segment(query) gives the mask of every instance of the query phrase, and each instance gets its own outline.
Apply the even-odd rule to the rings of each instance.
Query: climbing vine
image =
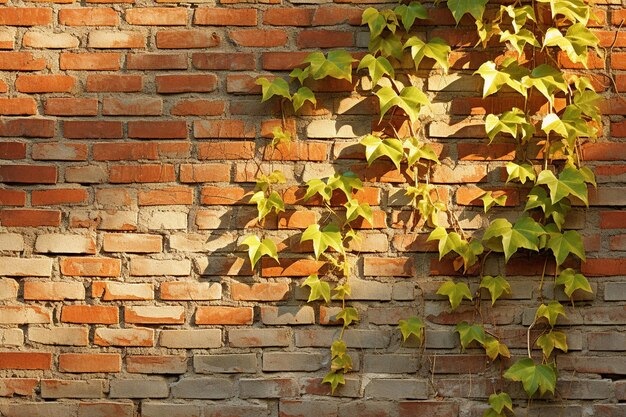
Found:
[[[554,351],[567,352],[567,335],[555,327],[560,316],[565,316],[565,308],[557,299],[543,300],[543,287],[551,281],[554,288],[561,287],[573,304],[576,291],[592,292],[587,278],[566,262],[573,257],[585,261],[584,241],[578,231],[566,229],[566,218],[573,204],[588,204],[588,186],[595,186],[594,175],[581,158],[581,142],[595,139],[602,126],[597,103],[600,98],[588,77],[563,71],[556,56],[561,51],[573,62],[585,66],[591,53],[601,54],[596,36],[587,28],[592,9],[581,0],[555,0],[517,1],[509,5],[488,5],[488,0],[447,0],[447,4],[457,24],[467,18],[475,19],[477,34],[483,47],[501,44],[507,47],[502,59],[485,61],[473,74],[483,79],[483,98],[502,91],[520,98],[518,107],[485,116],[485,133],[491,142],[515,142],[517,159],[506,164],[507,182],[528,190],[524,209],[518,219],[494,218],[481,235],[463,230],[455,214],[430,180],[432,167],[440,163],[437,154],[426,138],[422,109],[432,104],[417,82],[417,70],[424,67],[424,59],[434,59],[439,72],[449,73],[451,48],[442,38],[425,39],[413,29],[416,21],[429,19],[428,9],[415,1],[389,9],[366,8],[361,23],[369,28],[370,37],[367,54],[358,61],[347,51],[314,52],[289,74],[290,81],[278,77],[256,81],[262,88],[262,101],[279,100],[283,109],[289,104],[296,113],[308,102],[316,106],[316,98],[308,83],[329,77],[352,82],[353,66],[371,80],[371,94],[378,98],[381,124],[388,123],[393,134],[367,134],[360,141],[369,165],[388,159],[412,181],[404,190],[414,212],[431,231],[427,240],[437,242],[439,259],[450,259],[457,271],[478,273],[477,291],[471,291],[468,277],[443,283],[436,293],[448,298],[452,311],[465,303],[473,303],[479,312],[483,295],[490,298],[492,306],[513,290],[505,275],[485,275],[486,258],[502,255],[506,264],[516,253],[542,253],[546,258],[539,285],[540,303],[527,334],[527,357],[516,361],[503,372],[503,378],[520,382],[529,396],[555,392],[558,373]],[[360,317],[356,309],[348,305],[354,258],[349,249],[360,238],[354,227],[357,222],[374,225],[371,207],[357,198],[364,183],[353,173],[348,171],[325,178],[308,180],[302,201],[317,200],[327,212],[320,222],[309,225],[301,236],[301,243],[310,244],[315,259],[325,264],[319,273],[308,277],[301,283],[311,291],[307,302],[341,303],[335,319],[344,326],[331,347],[332,366],[322,382],[330,383],[333,393],[353,366],[343,338],[345,330]],[[463,350],[474,344],[481,346],[492,362],[512,355],[490,324],[483,322],[481,314],[477,322],[461,322],[455,327]],[[286,179],[280,171],[258,176],[255,192],[249,202],[257,204],[260,225],[268,214],[286,211],[280,190]],[[244,241],[253,269],[263,255],[278,259],[276,244],[270,239],[249,235]],[[506,416],[513,408],[511,399],[505,391],[491,395],[485,417]],[[426,325],[420,317],[409,317],[398,323],[404,341],[412,337],[422,340]],[[506,206],[506,196],[490,190],[481,197],[485,213],[495,206]],[[282,126],[275,129],[269,146],[271,153],[279,146],[290,146],[291,136]],[[531,338],[531,329],[540,326],[544,329],[537,339]],[[543,350],[540,360],[531,356],[534,345]],[[398,117],[407,128],[395,128]]]

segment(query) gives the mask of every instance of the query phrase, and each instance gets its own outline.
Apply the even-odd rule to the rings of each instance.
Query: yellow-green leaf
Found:
[[[568,351],[568,347],[566,339],[566,334],[562,332],[552,330],[548,333],[543,335],[538,338],[536,344],[542,349],[543,353],[546,358],[550,357],[551,354],[555,347],[566,353]]]
[[[322,228],[317,224],[313,224],[307,227],[307,228],[303,233],[301,237],[301,242],[312,241],[316,259],[319,259],[319,256],[326,251],[329,247],[340,253],[344,252],[342,236],[337,225],[332,223]]]
[[[398,322],[398,326],[401,332],[404,342],[413,334],[420,342],[423,338],[423,334],[425,325],[422,319],[418,317],[413,316],[405,320],[401,320]]]
[[[283,97],[291,101],[291,96],[289,92],[289,87],[288,83],[283,79],[278,77],[270,81],[266,78],[260,78],[255,81],[256,85],[261,85],[262,89],[262,98],[261,102],[265,102],[275,95]]]
[[[511,294],[511,288],[510,284],[504,277],[500,276],[494,277],[487,275],[482,278],[480,285],[480,288],[485,288],[489,291],[492,301],[493,306],[498,298],[499,299],[504,293]]]
[[[400,169],[400,164],[404,155],[402,143],[400,140],[393,138],[382,139],[371,134],[364,137],[360,142],[361,145],[365,146],[365,155],[369,166],[377,159],[386,156],[392,161],[398,170]]]
[[[533,360],[529,358],[525,358],[517,361],[504,373],[504,377],[510,380],[521,382],[527,394],[532,397],[539,389],[541,396],[546,392],[551,392],[553,395],[556,385],[556,369],[553,364],[541,365],[536,365]]]
[[[577,290],[587,291],[585,292],[594,293],[587,279],[583,274],[577,273],[571,268],[567,268],[560,273],[556,280],[556,285],[564,285],[564,291],[567,296],[571,298],[572,294]]]
[[[547,304],[541,304],[538,308],[536,312],[535,318],[546,318],[548,321],[551,327],[554,327],[557,321],[559,315],[566,316],[564,307],[557,301],[552,300]]]
[[[455,283],[452,281],[447,281],[440,286],[437,292],[438,295],[444,295],[448,297],[453,311],[459,306],[463,298],[467,299],[471,301],[473,298],[470,291],[469,287],[463,282],[459,283]]]
[[[256,264],[262,256],[268,256],[274,259],[278,262],[277,251],[276,245],[271,239],[267,238],[262,241],[255,235],[251,235],[242,241],[242,245],[248,246],[248,255],[253,269]]]
[[[301,285],[302,287],[307,286],[310,288],[310,293],[307,302],[310,302],[322,299],[327,303],[329,303],[331,299],[330,294],[330,285],[326,282],[319,279],[318,275],[309,275]]]

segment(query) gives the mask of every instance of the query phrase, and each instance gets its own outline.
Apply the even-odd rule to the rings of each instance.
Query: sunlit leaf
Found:
[[[533,360],[529,358],[525,358],[517,361],[504,373],[504,377],[510,380],[521,382],[526,393],[532,397],[538,390],[542,396],[546,392],[550,392],[553,394],[556,387],[556,369],[553,364],[543,365],[536,365]]]
[[[329,52],[326,57],[322,52],[313,52],[306,57],[303,62],[310,64],[310,72],[312,77],[317,80],[322,79],[326,77],[330,77],[338,79],[345,79],[351,82],[352,80],[352,64],[355,60],[350,53],[342,50],[334,50]]]
[[[438,295],[444,295],[448,297],[453,311],[459,306],[463,298],[467,299],[471,301],[473,298],[470,291],[469,287],[463,282],[459,283],[455,283],[452,281],[447,281],[440,286],[437,292]]]
[[[538,338],[536,343],[542,350],[545,357],[548,358],[551,354],[555,347],[566,353],[568,351],[568,347],[566,339],[566,334],[562,332],[552,330],[548,333],[543,335]]]
[[[488,357],[493,361],[499,356],[510,358],[511,354],[508,348],[505,344],[500,342],[499,340],[492,336],[488,335],[483,345],[483,346]]]
[[[360,320],[359,319],[358,311],[355,308],[351,307],[344,307],[336,316],[336,318],[339,319],[343,320],[344,326],[345,327],[349,326],[352,322]]]
[[[477,341],[481,346],[486,342],[487,336],[484,329],[481,325],[473,324],[471,325],[464,321],[456,325],[455,331],[459,333],[461,345],[464,351],[472,342]]]
[[[302,283],[301,287],[308,286],[310,289],[310,293],[307,302],[310,302],[322,299],[327,303],[329,303],[331,298],[330,295],[330,286],[327,282],[321,281],[317,275],[311,275],[306,278],[306,280]]]
[[[553,204],[567,197],[572,196],[576,197],[588,205],[588,192],[584,176],[576,169],[571,167],[567,167],[560,173],[558,179],[551,170],[543,170],[538,176],[536,183],[538,185],[546,185],[550,191],[550,197]]]
[[[523,184],[525,184],[527,180],[534,181],[536,177],[536,172],[532,165],[528,164],[523,164],[519,165],[513,162],[509,162],[506,166],[506,170],[508,175],[506,182],[516,180]]]
[[[585,292],[594,293],[586,277],[582,274],[578,273],[572,268],[567,268],[560,273],[556,280],[556,285],[564,285],[564,291],[567,296],[571,297],[573,293],[577,290],[587,291]]]
[[[403,341],[406,341],[413,334],[420,342],[423,338],[423,334],[425,326],[424,322],[421,318],[413,316],[408,318],[407,320],[401,320],[397,323],[403,337]]]
[[[535,318],[546,318],[551,326],[553,328],[557,321],[559,315],[566,316],[564,306],[558,302],[553,300],[547,304],[541,304],[538,308],[536,312]]]
[[[485,288],[489,291],[492,301],[493,306],[498,298],[499,299],[504,293],[511,294],[511,288],[510,284],[504,277],[500,276],[493,277],[488,275],[482,277],[480,288]]]
[[[413,25],[416,19],[420,19],[424,20],[429,18],[428,13],[424,6],[418,2],[412,2],[407,5],[403,4],[398,6],[394,9],[395,14],[399,16],[401,19],[402,24],[407,33]]]
[[[539,237],[545,233],[543,227],[533,219],[527,216],[523,216],[516,221],[513,226],[508,220],[502,218],[496,219],[490,224],[483,236],[483,243],[492,250],[504,252],[506,262],[520,248],[538,251]]]
[[[483,202],[484,210],[485,213],[495,205],[501,206],[505,205],[507,199],[507,195],[501,195],[497,197],[493,197],[493,191],[488,191],[480,198]]]
[[[582,260],[586,261],[584,247],[581,235],[576,230],[569,230],[562,233],[551,233],[547,243],[546,248],[551,250],[553,252],[557,266],[561,266],[566,259],[571,253],[577,256]]]
[[[384,75],[387,75],[394,79],[394,70],[390,62],[383,56],[375,57],[371,54],[367,54],[366,56],[362,58],[358,66],[357,70],[360,70],[364,68],[368,69],[373,85],[377,85],[380,80]]]
[[[482,20],[483,14],[488,0],[448,0],[447,5],[450,11],[451,11],[456,22],[458,24],[463,16],[468,13],[476,20]]]
[[[452,48],[442,39],[437,37],[433,38],[427,43],[415,36],[413,36],[405,43],[404,47],[411,47],[411,55],[414,61],[416,70],[419,66],[424,57],[434,59],[443,69],[446,74],[450,68],[449,57]]]
[[[307,227],[307,228],[303,233],[301,237],[301,242],[312,241],[314,252],[316,259],[330,247],[331,248],[338,252],[343,253],[344,250],[343,245],[343,240],[341,234],[337,225],[332,223],[322,228],[317,224],[313,224]]]
[[[341,371],[336,372],[332,371],[330,371],[330,372],[326,374],[322,381],[322,383],[327,383],[331,385],[331,393],[334,394],[334,392],[339,385],[344,385],[345,383],[344,373]]]
[[[316,98],[313,92],[307,87],[300,87],[297,91],[293,96],[293,107],[296,112],[303,106],[306,101],[308,101],[315,105],[317,104]]]
[[[404,155],[402,143],[400,140],[393,138],[382,139],[371,134],[364,137],[360,142],[361,145],[365,146],[365,152],[368,165],[370,165],[377,159],[385,156],[391,160],[399,171],[400,167],[400,164]]]
[[[384,87],[375,92],[376,96],[378,96],[380,103],[381,120],[387,112],[390,109],[395,106],[399,107],[406,112],[413,124],[416,121],[421,108],[424,104],[429,106],[430,102],[425,94],[418,87],[409,86],[402,89],[398,95],[392,87]]]
[[[274,259],[278,262],[277,252],[277,248],[275,244],[272,240],[267,238],[262,241],[255,235],[251,235],[242,241],[242,245],[248,246],[248,255],[253,269],[256,264],[262,256],[268,256]]]

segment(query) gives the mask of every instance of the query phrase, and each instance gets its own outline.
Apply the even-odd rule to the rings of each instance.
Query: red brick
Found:
[[[63,127],[64,137],[71,139],[120,139],[123,137],[122,128],[122,122],[114,121],[63,121]]]
[[[118,12],[111,8],[107,8],[101,7],[95,8],[81,7],[83,8],[71,9],[59,9],[59,22],[61,25],[74,26],[115,26],[119,24],[119,16]]]
[[[26,155],[26,144],[22,142],[0,142],[0,159],[24,159]]]
[[[290,289],[288,283],[262,283],[252,284],[251,286],[241,283],[233,283],[231,286],[231,296],[233,300],[244,301],[278,301],[286,299],[290,294]]]
[[[266,146],[263,156],[264,160],[285,161],[325,161],[327,158],[327,145],[323,143],[292,142],[291,144],[281,145],[277,146],[274,150]]]
[[[26,93],[39,93],[62,92],[71,92],[75,86],[76,80],[73,76],[57,74],[52,75],[19,75],[16,80],[15,85],[18,91]]]
[[[252,53],[206,53],[196,53],[192,54],[192,63],[195,68],[207,70],[227,70],[231,71],[254,70],[256,66],[255,58]]]
[[[186,25],[188,18],[187,16],[188,8],[151,8],[143,7],[139,8],[128,9],[125,14],[125,19],[129,24],[136,25],[168,26],[179,25]]]
[[[83,204],[87,202],[89,196],[86,189],[56,189],[52,190],[33,190],[31,196],[31,202],[33,206],[48,205]]]
[[[311,26],[315,9],[311,8],[270,8],[264,12],[263,19],[264,24],[276,26]]]
[[[192,74],[188,75],[157,75],[155,79],[157,86],[157,93],[173,93],[196,92],[210,92],[216,89],[217,85],[217,77],[213,74]]]
[[[136,306],[130,307],[126,306],[124,309],[124,315],[126,323],[147,324],[183,324],[185,321],[185,316],[184,307],[180,306],[161,306],[157,307],[149,306]]]
[[[615,26],[623,26],[626,22],[626,10],[612,9],[611,12],[611,24]]]
[[[55,126],[55,121],[51,119],[19,118],[15,119],[8,119],[0,120],[0,137],[35,137],[50,138],[54,136]]]
[[[206,120],[194,122],[194,137],[199,138],[222,139],[227,138],[231,139],[242,138],[253,138],[256,136],[256,132],[254,124],[241,120],[232,120]]]
[[[354,40],[354,32],[326,30],[304,30],[298,34],[296,41],[297,46],[300,48],[325,48],[348,47],[353,46]]]
[[[180,164],[180,182],[185,183],[221,182],[229,182],[231,177],[230,172],[230,164],[220,164],[217,163],[213,164]]]
[[[213,306],[208,306],[206,307],[197,307],[195,315],[195,323],[199,325],[237,325],[252,324],[253,320],[253,307],[235,307]]]
[[[114,165],[110,167],[110,174],[109,181],[112,183],[130,183],[137,182],[141,183],[156,182],[172,182],[176,180],[174,166],[167,164],[146,164],[142,165]]]
[[[26,192],[19,190],[0,189],[0,206],[24,206],[26,201]]]
[[[98,112],[98,99],[78,98],[48,98],[45,102],[44,113],[48,115],[63,116],[95,116]]]
[[[102,101],[102,114],[106,116],[157,116],[162,114],[163,101],[159,98],[143,97],[136,97],[124,99],[105,97]]]
[[[45,184],[55,184],[57,181],[57,169],[55,166],[45,165],[2,165],[0,168],[0,182],[9,183]]]
[[[136,31],[128,31],[101,30],[90,32],[87,46],[91,48],[112,49],[110,48],[119,49],[144,48],[146,47],[146,36],[144,33]]]
[[[250,29],[248,30],[242,30],[230,31],[229,34],[230,39],[239,46],[250,47],[274,47],[286,45],[288,39],[286,31],[282,30],[268,30]]]
[[[274,260],[265,258],[262,259],[261,274],[264,277],[303,277],[314,274],[318,274],[321,269],[325,266],[325,262],[306,259],[280,259],[280,265]]]
[[[198,159],[203,160],[220,160],[224,159],[229,160],[242,159],[247,160],[253,158],[255,153],[255,142],[229,142],[215,141],[217,142],[199,143],[197,145]]]
[[[156,35],[156,44],[158,48],[165,49],[193,49],[208,48],[218,46],[220,42],[219,36],[215,32],[187,30],[185,31],[159,31]]]
[[[61,321],[69,323],[94,324],[117,324],[119,321],[119,311],[117,306],[102,306],[80,305],[66,305],[62,307],[61,316]]]
[[[0,9],[0,25],[11,26],[37,26],[39,25],[44,26],[52,23],[52,8],[37,8],[33,7],[29,8],[25,7],[4,7]]]
[[[35,100],[29,97],[22,97],[18,98],[0,98],[0,115],[33,115],[37,114],[37,104]]]
[[[74,161],[83,161],[87,160],[88,148],[86,144],[72,143],[46,142],[48,143],[36,143],[31,146],[31,156],[33,160],[51,160]]]
[[[65,70],[119,70],[121,67],[121,54],[117,53],[104,52],[102,53],[87,53],[89,52],[77,53],[63,52],[60,56],[60,69]],[[92,79],[100,77],[124,77],[122,76],[96,75],[94,76],[89,75],[88,78],[88,91],[92,91],[89,88],[89,79]]]
[[[86,90],[89,92],[140,92],[143,88],[143,79],[141,75],[110,75],[99,74],[95,75],[89,75],[87,78]]]
[[[271,71],[276,70],[291,70],[295,68],[303,66],[303,60],[310,54],[307,52],[264,52],[261,57],[263,69]]]
[[[201,204],[210,205],[229,205],[244,204],[248,202],[249,198],[246,197],[246,190],[241,187],[231,187],[206,186],[201,189]]]
[[[187,139],[187,126],[185,121],[128,121],[128,138],[153,139],[165,139],[169,138],[174,139]]]
[[[458,143],[457,146],[458,155],[460,160],[479,161],[489,161],[493,160],[504,161],[509,161],[515,159],[515,145],[511,144],[490,144],[492,145],[482,144]]]
[[[150,70],[187,69],[187,56],[182,54],[127,54],[126,68],[130,70]]]
[[[0,223],[6,227],[22,227],[59,226],[61,221],[61,212],[57,210],[41,210],[19,209],[12,210],[4,210],[0,211]]]
[[[0,369],[31,370],[47,370],[51,369],[52,361],[52,354],[43,352],[8,352],[0,352]]]
[[[170,115],[183,116],[216,116],[223,115],[225,110],[225,102],[217,100],[189,99],[178,101],[170,110]]]
[[[587,276],[617,276],[626,275],[626,259],[608,259],[587,259],[586,262],[582,263],[581,270],[582,273]]]
[[[121,268],[121,264],[120,259],[97,257],[65,257],[60,260],[60,269],[62,274],[66,276],[82,276],[105,277],[115,277],[120,276]]]
[[[507,198],[505,204],[506,207],[514,207],[519,205],[519,194],[517,189],[492,189],[488,190],[472,187],[459,187],[456,192],[456,198],[457,204],[461,205],[484,206],[484,204],[481,198],[485,193],[487,191],[492,191],[492,194],[495,198],[506,194]]]
[[[78,416],[83,417],[130,417],[134,417],[134,406],[132,403],[120,402],[105,402],[107,401],[100,402],[82,402],[78,403]],[[87,2],[110,2],[123,3],[134,2],[134,0],[87,0]]]
[[[183,355],[182,356],[174,355],[162,355],[158,356],[152,355],[148,355],[144,356],[126,356],[126,363],[127,371],[131,373],[156,374],[182,374],[186,372],[187,368],[187,357]]]
[[[600,227],[604,229],[617,229],[626,228],[626,212],[622,211],[604,211],[600,213]]]
[[[16,395],[21,396],[33,396],[35,388],[39,385],[39,380],[34,378],[4,378],[0,380],[0,397],[12,397]]]
[[[121,368],[121,359],[120,354],[114,353],[92,354],[66,353],[59,354],[59,372],[82,373],[113,372],[120,372]]]
[[[36,58],[31,52],[14,52],[4,51],[0,53],[0,70],[7,71],[39,71],[45,69],[47,65],[47,61],[43,58]]]
[[[357,26],[361,25],[362,17],[362,9],[355,7],[318,6],[314,10],[314,14],[312,24],[315,26],[324,26],[337,25],[345,23]]]
[[[138,193],[138,204],[141,206],[168,205],[189,205],[193,203],[193,189],[186,187],[165,187],[167,188],[144,190],[140,190]]]
[[[224,26],[257,26],[257,9],[237,9],[215,8],[199,8],[195,10],[193,23],[197,25]]]

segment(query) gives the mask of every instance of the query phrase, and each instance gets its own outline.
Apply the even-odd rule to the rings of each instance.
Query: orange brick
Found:
[[[119,321],[119,312],[118,307],[112,306],[71,305],[66,305],[62,307],[61,316],[61,321],[69,323],[94,324],[117,324]]]
[[[234,307],[212,306],[205,307],[198,307],[195,314],[195,323],[199,325],[237,325],[252,324],[253,320],[253,311],[252,307]]]
[[[120,372],[121,368],[121,359],[120,355],[116,353],[98,354],[63,353],[59,355],[59,371],[63,372],[78,373],[116,372]]]

